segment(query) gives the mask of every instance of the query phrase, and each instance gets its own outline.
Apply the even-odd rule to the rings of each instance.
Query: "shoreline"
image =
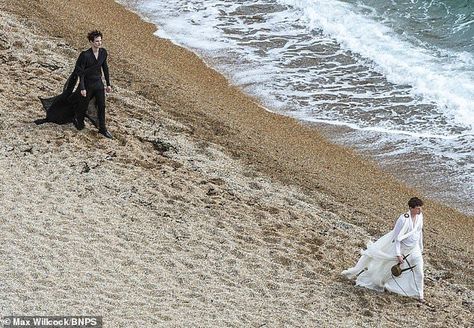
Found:
[[[349,149],[362,158],[367,158],[371,163],[384,172],[403,184],[426,195],[431,196],[425,197],[437,203],[451,203],[450,207],[464,215],[474,218],[474,204],[469,201],[469,196],[467,191],[451,188],[449,179],[443,179],[444,176],[450,176],[453,171],[448,170],[444,171],[438,176],[434,176],[437,182],[433,184],[427,183],[425,181],[432,178],[437,171],[432,168],[427,174],[420,170],[413,172],[407,177],[398,172],[410,170],[411,164],[394,163],[393,158],[386,161],[376,159],[381,153],[373,151],[366,146],[358,146],[355,144],[347,141],[344,135],[351,134],[355,134],[362,139],[376,139],[375,133],[380,133],[380,131],[367,129],[367,132],[372,134],[372,136],[362,136],[366,131],[353,127],[354,124],[343,122],[333,122],[301,116],[272,109],[264,104],[264,100],[246,92],[238,85],[232,82],[232,78],[226,74],[221,72],[206,61],[210,59],[197,52],[190,47],[178,43],[174,39],[160,36],[158,32],[160,28],[159,24],[155,23],[144,14],[135,9],[117,1],[121,5],[125,8],[138,16],[147,23],[155,26],[156,30],[154,36],[162,40],[166,40],[178,47],[190,52],[199,58],[207,68],[224,77],[229,85],[238,89],[248,97],[254,99],[255,105],[259,106],[264,110],[270,113],[295,119],[302,124],[314,129],[316,133],[322,136],[330,143]],[[419,137],[430,138],[442,138],[442,136],[428,134],[420,134]],[[429,155],[426,154],[418,158],[426,158],[425,164],[430,164]],[[405,153],[401,155],[409,159],[413,154]],[[411,135],[409,132],[397,131],[402,135],[406,134]]]
[[[80,133],[67,126],[46,125],[39,128],[30,123],[41,114],[40,104],[32,98],[26,106],[19,103],[11,128],[6,125],[0,128],[5,144],[2,148],[2,169],[10,167],[12,172],[6,177],[13,191],[0,189],[0,194],[6,202],[4,217],[9,218],[8,206],[18,206],[14,220],[8,220],[10,235],[5,237],[6,286],[17,291],[17,280],[36,286],[49,308],[63,313],[56,289],[58,282],[66,288],[90,287],[92,291],[104,293],[105,304],[100,297],[86,301],[87,293],[78,293],[89,309],[98,309],[117,316],[123,309],[130,319],[145,311],[147,303],[162,305],[146,313],[146,323],[191,322],[196,314],[210,308],[221,325],[259,324],[258,302],[271,298],[271,305],[260,309],[270,324],[318,323],[329,327],[351,308],[356,308],[352,323],[375,324],[381,320],[386,326],[400,318],[397,309],[405,305],[408,319],[424,315],[426,320],[443,320],[453,327],[461,319],[468,323],[472,292],[473,218],[429,200],[426,205],[427,291],[440,308],[449,308],[440,317],[400,296],[362,292],[339,278],[339,272],[352,264],[364,240],[381,235],[389,229],[411,195],[418,194],[351,150],[328,142],[316,130],[288,117],[268,112],[192,53],[154,35],[155,26],[111,0],[98,3],[91,0],[69,2],[67,10],[58,13],[59,0],[42,0],[32,4],[27,1],[0,5],[52,39],[37,53],[58,51],[61,74],[67,74],[67,67],[81,49],[87,46],[83,34],[92,27],[102,30],[108,51],[112,83],[117,91],[107,99],[109,127],[116,137],[112,142],[98,138],[91,127]],[[32,95],[57,93],[64,81],[53,71],[40,71],[47,79],[31,89]],[[15,297],[1,304],[4,310],[28,312],[38,308],[39,298],[23,302]],[[21,254],[36,271],[30,276],[19,276],[8,254]],[[54,264],[62,252],[69,254],[73,263],[87,262],[93,273],[70,266],[58,271]],[[42,239],[33,243],[52,247],[44,254],[54,254],[47,262],[19,236],[35,237],[39,233]],[[178,150],[163,156],[154,151],[156,137],[173,142]],[[41,188],[34,196],[45,202],[51,193],[58,198],[46,202],[46,206],[30,204],[26,196],[33,185]],[[58,293],[64,297],[66,309],[80,309],[74,297]],[[8,78],[12,81],[29,72],[28,61]],[[93,204],[84,212],[73,203],[83,198]],[[54,271],[51,281],[40,269],[44,262]],[[59,238],[63,227],[73,232],[73,239]],[[200,324],[212,325],[212,318],[206,317]],[[238,309],[238,318],[229,314],[232,308]],[[55,165],[68,174],[64,180]],[[110,272],[109,266],[118,266],[117,273]],[[137,296],[134,285],[144,291]],[[166,311],[158,321],[152,317]],[[277,311],[287,309],[282,317]]]

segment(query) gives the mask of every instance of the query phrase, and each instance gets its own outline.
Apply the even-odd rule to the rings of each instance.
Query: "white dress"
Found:
[[[423,252],[423,236],[422,232],[423,224],[423,214],[416,215],[415,222],[411,217],[410,212],[400,215],[393,230],[383,236],[373,243],[369,242],[366,250],[362,250],[360,259],[355,266],[342,272],[343,275],[349,278],[356,278],[356,285],[380,291],[388,290],[403,295],[423,299],[424,280],[422,250]],[[406,256],[406,259],[401,266],[402,269],[415,266],[414,268],[403,272],[400,276],[396,277],[391,274],[391,267],[397,263],[397,255]]]

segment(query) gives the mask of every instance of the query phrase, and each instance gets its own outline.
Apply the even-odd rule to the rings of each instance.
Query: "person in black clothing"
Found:
[[[105,124],[105,91],[109,93],[112,89],[110,84],[109,71],[107,63],[107,51],[102,46],[102,34],[98,31],[93,31],[88,34],[88,39],[91,45],[88,50],[81,52],[77,62],[79,69],[79,81],[80,93],[82,97],[76,107],[74,121],[76,128],[80,130],[84,128],[84,119],[90,100],[95,97],[96,101],[99,128],[99,132],[108,138],[112,138],[111,134],[107,131]],[[102,80],[102,69],[103,71],[107,86],[105,90]]]
[[[102,48],[102,33],[96,30],[88,33],[88,39],[91,45],[89,49],[81,52],[78,59],[74,70],[64,86],[63,93],[55,97],[46,99],[40,99],[47,114],[46,118],[34,121],[38,124],[49,122],[61,124],[72,122],[79,131],[85,127],[83,118],[88,117],[95,126],[99,129],[99,133],[108,138],[112,138],[111,133],[107,130],[105,122],[105,92],[109,93],[112,92],[107,61],[107,53],[106,49]],[[102,79],[102,71],[107,85],[105,88]],[[73,92],[78,79],[79,81],[79,87]]]

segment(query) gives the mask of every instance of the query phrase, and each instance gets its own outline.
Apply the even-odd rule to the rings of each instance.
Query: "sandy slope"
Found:
[[[472,257],[472,219],[428,201],[426,296],[436,307],[434,311],[408,298],[358,289],[338,275],[342,269],[353,263],[363,242],[386,231],[404,206],[397,200],[404,200],[410,191],[348,151],[332,145],[290,119],[266,113],[190,55],[166,42],[150,46],[135,55],[127,31],[118,30],[120,25],[110,27],[110,52],[121,55],[110,58],[116,92],[108,98],[109,127],[116,136],[115,140],[102,139],[91,126],[79,133],[70,125],[60,126],[49,124],[36,126],[30,122],[42,115],[37,96],[53,95],[61,89],[80,46],[82,22],[63,24],[53,9],[56,1],[10,2],[1,5],[0,68],[2,72],[0,87],[0,198],[1,242],[0,314],[102,314],[108,327],[390,327],[398,323],[405,327],[469,326],[473,322]],[[105,1],[111,21],[126,18],[129,25],[146,34],[152,28],[110,1]],[[163,59],[143,73],[130,59],[154,54]],[[85,8],[71,4],[79,18],[91,14],[94,2],[85,2]],[[112,44],[120,38],[126,45],[120,48]],[[171,65],[177,55],[183,67]],[[197,70],[185,77],[191,66]],[[299,151],[303,139],[307,144]],[[308,152],[316,146],[318,153]]]

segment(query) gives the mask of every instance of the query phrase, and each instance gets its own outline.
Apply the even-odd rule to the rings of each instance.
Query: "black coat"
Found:
[[[46,118],[34,121],[37,124],[51,122],[59,124],[64,124],[73,122],[75,110],[78,105],[81,96],[80,92],[81,88],[87,89],[87,81],[91,79],[101,78],[101,69],[103,70],[107,85],[110,85],[108,68],[107,63],[107,51],[102,47],[99,51],[98,59],[95,59],[91,49],[82,52],[78,58],[74,69],[64,85],[62,93],[56,96],[49,98],[40,98],[44,109],[46,112]],[[96,127],[97,125],[97,107],[95,103],[95,98],[92,98],[89,103],[86,115]],[[78,81],[80,82],[77,88]]]

